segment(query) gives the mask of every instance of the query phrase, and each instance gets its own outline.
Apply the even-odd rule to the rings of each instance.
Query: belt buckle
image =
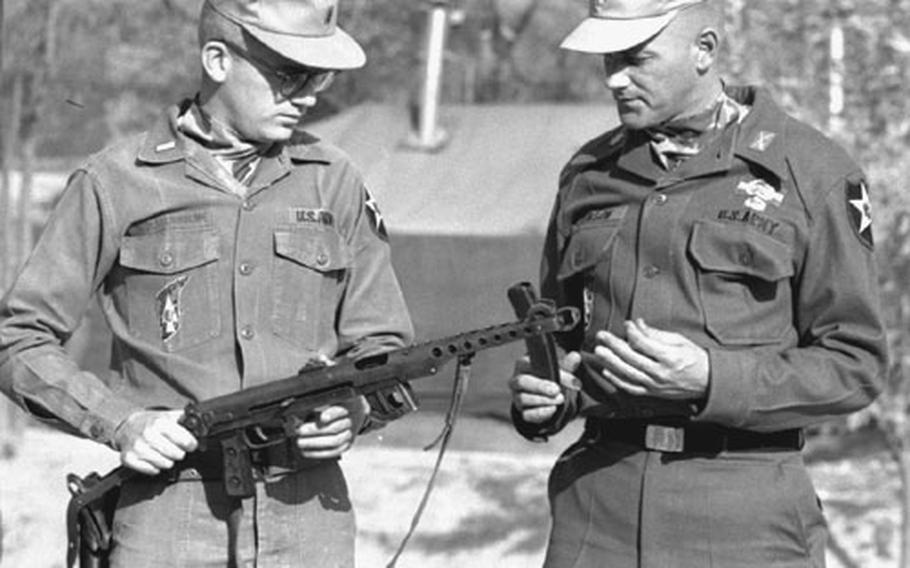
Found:
[[[684,451],[685,433],[685,429],[658,425],[650,424],[646,426],[645,437],[645,449],[671,453],[681,453]]]

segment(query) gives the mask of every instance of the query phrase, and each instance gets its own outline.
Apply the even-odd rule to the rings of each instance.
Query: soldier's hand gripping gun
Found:
[[[526,339],[569,330],[577,324],[580,317],[576,308],[557,308],[550,302],[535,300],[533,306],[521,306],[528,316],[518,320],[353,360],[343,359],[333,366],[305,366],[297,375],[186,406],[180,423],[198,439],[201,450],[212,444],[220,444],[223,456],[226,493],[241,497],[254,494],[254,480],[250,452],[283,442],[295,435],[298,426],[318,408],[342,402],[358,395],[365,395],[373,411],[387,418],[395,418],[417,408],[407,381],[435,375],[443,364],[455,358],[470,356],[479,351]],[[78,555],[81,566],[104,566],[104,556],[109,547],[111,506],[109,494],[137,472],[122,466],[101,477],[94,473],[83,478],[70,474],[68,482],[72,495],[67,512],[69,540],[68,565],[73,566]]]

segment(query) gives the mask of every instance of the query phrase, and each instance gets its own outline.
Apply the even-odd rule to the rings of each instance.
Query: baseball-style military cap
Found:
[[[560,47],[564,49],[589,53],[607,53],[623,51],[644,42],[659,33],[674,19],[681,9],[703,2],[705,0],[590,0],[589,16],[564,39]]]
[[[237,24],[263,44],[286,58],[306,66],[339,70],[359,68],[365,64],[366,57],[362,48],[352,37],[337,26],[338,0],[205,0],[215,11]]]

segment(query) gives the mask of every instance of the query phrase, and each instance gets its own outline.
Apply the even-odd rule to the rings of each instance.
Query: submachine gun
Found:
[[[571,330],[579,321],[578,309],[570,307],[557,308],[551,301],[537,299],[530,284],[519,283],[509,289],[509,298],[520,320],[513,321],[356,359],[341,359],[334,365],[308,365],[293,376],[203,401],[187,403],[179,423],[195,436],[201,450],[217,443],[222,450],[226,493],[243,498],[254,494],[254,478],[250,452],[281,443],[294,436],[298,426],[317,409],[364,395],[370,403],[372,410],[387,419],[395,419],[417,408],[408,381],[436,375],[442,365],[453,359],[466,366],[477,352],[521,340],[526,340],[532,360],[544,375],[556,379],[555,348],[551,333]],[[78,561],[81,568],[102,568],[106,566],[111,536],[111,523],[119,486],[138,473],[121,465],[103,476],[93,472],[83,478],[71,473],[66,480],[72,496],[67,509],[68,543],[67,563],[72,566]]]

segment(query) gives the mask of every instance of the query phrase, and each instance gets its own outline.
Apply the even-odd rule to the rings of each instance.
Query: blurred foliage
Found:
[[[193,93],[198,72],[194,19],[202,0],[5,0],[4,80],[0,86],[0,98],[9,100],[13,75],[41,76],[26,97],[41,139],[39,151],[43,156],[83,155],[114,138],[143,128],[162,107]],[[842,120],[849,125],[849,145],[858,147],[861,157],[884,136],[906,136],[910,115],[906,96],[908,7],[906,0],[835,0],[770,0],[760,3],[728,0],[728,55],[723,65],[731,82],[765,83],[786,108],[815,125],[826,126],[828,112],[829,34],[833,22],[840,22],[846,35],[845,83],[847,107]],[[594,101],[605,97],[598,57],[559,50],[558,43],[586,13],[586,1],[548,2],[541,0],[450,0],[454,15],[448,37],[443,96],[446,102]],[[419,86],[427,2],[384,0],[342,0],[341,24],[364,45],[369,57],[366,68],[343,75],[325,97],[323,113],[369,100],[403,102],[414,95]]]

